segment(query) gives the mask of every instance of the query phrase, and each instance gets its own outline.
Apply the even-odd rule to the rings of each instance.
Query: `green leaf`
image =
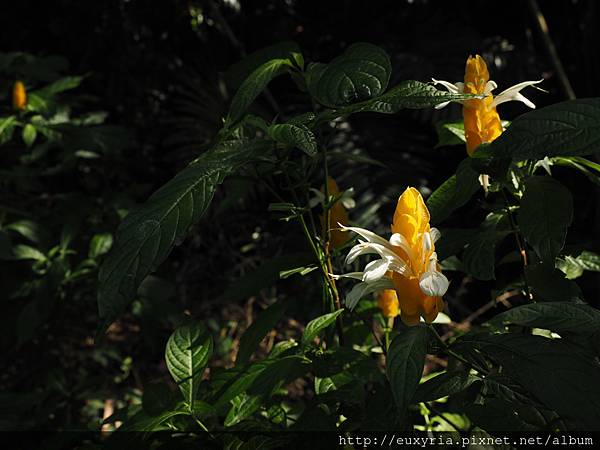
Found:
[[[300,264],[310,261],[312,255],[299,253],[278,256],[271,259],[266,259],[262,261],[261,265],[254,270],[233,281],[219,296],[217,301],[227,301],[229,302],[246,299],[251,296],[256,294],[262,289],[274,285],[280,278],[279,276],[280,272],[290,268],[294,268]]]
[[[7,142],[11,139],[16,125],[18,122],[16,116],[9,116],[0,118],[0,146]]]
[[[470,420],[479,427],[490,433],[496,432],[501,433],[511,429],[512,432],[525,431],[539,431],[546,423],[543,419],[535,426],[531,425],[529,417],[536,413],[539,414],[535,408],[516,402],[493,397],[485,399],[483,404],[469,404],[465,405],[464,410]],[[506,447],[496,446],[498,448],[504,448]]]
[[[275,361],[269,365],[257,375],[249,386],[246,392],[235,398],[232,407],[226,417],[224,423],[226,427],[233,426],[251,415],[261,406],[263,402],[282,386],[305,374],[310,366],[310,362],[307,358],[297,355],[292,355],[281,358]]]
[[[307,155],[312,156],[316,155],[317,151],[317,143],[314,134],[304,125],[287,124],[275,124],[268,127],[267,131],[270,137],[275,140],[288,146],[296,147],[305,152]]]
[[[543,261],[553,264],[556,257],[562,249],[564,245],[568,228],[572,221],[573,215],[573,200],[570,191],[557,181],[547,176],[536,176],[528,178],[525,182],[525,192],[522,198],[517,218],[521,233]]]
[[[53,237],[49,234],[51,233],[39,223],[31,220],[24,219],[9,224],[4,227],[5,230],[10,230],[18,233],[30,241],[41,246],[48,246]]]
[[[471,343],[501,365],[504,372],[548,407],[556,411],[561,417],[573,421],[579,430],[600,430],[600,384],[589,381],[600,379],[600,367],[593,357],[576,346],[568,343],[561,339],[549,339],[537,336],[521,334],[498,334],[494,335],[478,335]]]
[[[200,322],[193,322],[192,323],[181,326],[176,329],[167,342],[165,353],[165,360],[169,371],[183,394],[185,401],[190,407],[193,405],[200,383],[203,370],[207,363],[212,353],[213,346],[212,337],[206,331]]]
[[[471,167],[469,159],[465,159],[459,164],[456,174],[451,177],[447,180],[437,189],[431,194],[427,201],[427,206],[430,212],[432,224],[436,224],[444,220],[456,209],[467,203],[476,192],[480,189],[479,176]]]
[[[280,302],[276,302],[263,311],[253,323],[247,329],[240,340],[239,348],[236,359],[236,367],[247,363],[258,345],[270,330],[274,328],[277,323],[280,319],[284,311],[284,305]]]
[[[503,329],[505,325],[512,324],[534,328],[541,328],[550,330],[559,334],[564,333],[580,334],[591,337],[600,334],[600,311],[586,304],[570,302],[546,302],[523,305],[515,307],[496,316],[486,323]]]
[[[556,262],[556,267],[564,273],[569,280],[575,279],[582,275],[585,270],[596,272],[600,272],[600,255],[594,253],[589,251],[583,251],[580,255],[575,258],[567,255],[565,258],[558,258]]]
[[[572,301],[581,299],[581,291],[575,282],[566,279],[561,272],[551,265],[541,263],[539,264],[530,264],[525,267],[525,273],[530,287],[534,294],[540,299],[547,301]]]
[[[37,133],[36,129],[33,125],[28,123],[23,128],[22,133],[22,137],[23,141],[27,147],[30,147],[34,142],[36,138]]]
[[[234,64],[226,71],[225,76],[228,85],[236,89],[240,86],[249,75],[262,65],[272,60],[281,59],[289,59],[295,62],[301,69],[304,64],[302,53],[298,45],[294,42],[290,41],[285,41],[258,50],[250,54],[240,61]]]
[[[412,399],[411,403],[416,403],[434,401],[447,396],[455,394],[464,390],[474,382],[478,380],[478,378],[467,373],[454,370],[456,371],[447,371],[433,377],[419,385]]]
[[[112,234],[108,233],[100,233],[93,236],[90,242],[88,253],[89,258],[95,259],[109,252],[113,244],[113,238]]]
[[[391,73],[391,64],[388,54],[382,49],[369,43],[356,43],[347,48],[343,53],[328,64],[314,63],[309,65],[305,75],[307,88],[312,96],[320,103],[329,107],[337,107],[351,104],[375,97],[383,93],[387,88]]]
[[[387,356],[386,369],[396,405],[400,414],[404,414],[412,399],[419,384],[422,374],[429,341],[429,331],[427,327],[422,325],[417,325],[403,330],[394,338],[388,349]]]
[[[593,183],[600,186],[600,165],[585,158],[581,157],[555,157],[550,159],[546,158],[544,160],[549,166],[556,165],[564,166],[574,168],[582,173]]]
[[[464,129],[464,122],[448,122],[440,123],[436,125],[436,129],[438,136],[438,142],[435,147],[458,145],[464,145],[466,141]]]
[[[511,126],[497,139],[490,144],[486,151],[500,158],[511,158],[515,160],[534,159],[563,155],[568,156],[587,155],[597,153],[600,146],[600,98],[590,98],[588,99],[570,100],[532,111],[522,115],[512,122]]]
[[[225,128],[230,127],[239,121],[256,98],[267,86],[272,79],[284,73],[286,68],[292,66],[291,60],[282,58],[280,59],[274,59],[263,64],[254,70],[246,80],[242,84],[236,93],[232,100],[229,113],[225,121]]]
[[[124,423],[111,437],[110,443],[113,443],[112,438],[114,437],[116,442],[122,442],[118,439],[124,436],[128,438],[134,439],[139,443],[139,436],[131,432],[141,432],[146,433],[169,429],[166,425],[162,425],[169,419],[179,415],[187,415],[190,413],[182,406],[173,410],[165,411],[153,417],[143,410],[140,411],[124,422]],[[125,448],[123,447],[112,447],[115,448]]]
[[[443,90],[439,90],[430,84],[412,80],[407,80],[392,88],[384,94],[378,97],[363,102],[348,106],[327,114],[333,117],[359,112],[374,112],[386,114],[393,114],[403,109],[420,109],[432,107],[446,102],[466,100],[479,97],[477,95],[469,94],[454,94]]]
[[[312,341],[316,337],[325,329],[336,321],[337,317],[345,310],[343,309],[336,310],[337,311],[323,315],[317,318],[310,321],[307,325],[304,331],[302,338],[302,343],[306,344]]]
[[[505,236],[506,232],[499,232],[498,228],[502,221],[507,217],[502,213],[490,213],[482,224],[478,232],[469,240],[466,248],[463,254],[463,262],[465,271],[480,280],[490,280],[495,279],[495,247],[499,239]]]
[[[27,260],[46,261],[47,259],[46,255],[35,248],[30,246],[26,245],[19,244],[14,246],[12,250],[13,254],[13,259],[18,260]]]
[[[208,207],[217,187],[225,177],[244,164],[271,149],[270,145],[263,141],[234,141],[222,143],[205,153],[152,195],[147,202],[131,212],[121,224],[118,230],[115,244],[104,260],[99,275],[98,303],[101,322],[99,327],[98,334],[102,333],[107,327],[126,307],[136,294],[137,289],[144,278],[164,261],[174,245],[182,240],[191,226],[197,223]]]
[[[35,91],[34,90],[35,94],[39,95],[43,97],[49,97],[54,95],[58,93],[73,89],[79,86],[85,77],[79,76],[67,76],[69,77],[64,77],[56,81],[45,87]]]
[[[464,127],[464,121],[458,122],[444,122],[436,124],[436,129],[438,136],[438,142],[435,147],[458,145],[464,145],[466,142]],[[502,121],[503,128],[506,129],[510,126],[510,121]]]

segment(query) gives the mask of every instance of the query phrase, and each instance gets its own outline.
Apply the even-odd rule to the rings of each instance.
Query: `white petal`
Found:
[[[379,244],[367,242],[362,242],[351,249],[346,259],[345,264],[350,264],[359,256],[365,254],[378,254],[389,263],[389,269],[404,275],[410,276],[413,273],[407,263],[402,259],[392,250]]]
[[[449,92],[454,93],[462,93],[462,89],[464,88],[464,84],[462,83],[458,83],[454,84],[443,80],[437,80],[433,78],[432,77],[432,81],[434,85],[438,85],[439,84],[446,88]],[[458,85],[460,84],[461,86]]]
[[[484,88],[484,93],[485,95],[489,95],[491,92],[497,88],[497,85],[493,80],[489,80],[486,84]]]
[[[334,274],[330,274],[330,275],[333,279],[337,280],[341,278],[349,278],[353,279],[360,280],[362,281],[363,277],[363,272],[352,272],[338,275]]]
[[[359,300],[365,297],[365,296],[374,292],[386,289],[394,289],[393,283],[389,278],[385,278],[385,277],[377,281],[369,283],[365,282],[357,283],[348,294],[345,299],[345,305],[350,309],[354,309]]]
[[[454,84],[443,80],[437,80],[433,78],[432,79],[434,85],[439,84],[446,88],[449,92],[454,94],[463,93],[464,87],[464,83],[458,82]],[[444,102],[439,104],[435,106],[435,109],[441,109],[447,106],[451,102]]]
[[[431,236],[432,241],[435,243],[439,240],[441,236],[441,233],[438,228],[432,227],[429,232]]]
[[[353,198],[349,197],[342,197],[341,202],[343,206],[347,209],[353,209],[356,205],[356,204]]]
[[[426,254],[430,252],[433,248],[433,241],[431,236],[429,232],[424,232],[423,235],[423,240],[422,242],[424,254]]]
[[[390,263],[387,259],[381,259],[373,261],[366,265],[363,274],[362,280],[365,282],[373,282],[378,280],[384,277],[389,269]]]
[[[377,245],[368,242],[360,241],[358,242],[360,243],[351,248],[345,260],[344,264],[349,264],[353,263],[355,259],[359,256],[366,254],[379,254],[375,247]]]
[[[437,271],[438,263],[437,253],[435,252],[434,252],[430,255],[428,265],[428,271]]]
[[[410,244],[406,237],[399,233],[395,233],[390,237],[389,241],[391,245],[402,248],[410,259],[414,259],[414,255],[410,246]]]
[[[532,109],[536,106],[519,92],[526,87],[535,85],[543,81],[543,79],[536,81],[526,81],[515,85],[507,89],[495,97],[490,107],[495,107],[505,102],[512,101],[518,101],[522,102]]]
[[[429,296],[443,296],[446,292],[449,286],[449,282],[447,278],[439,271],[435,270],[436,271],[428,271],[422,274],[420,278],[419,285],[423,293]]]
[[[376,243],[388,247],[390,246],[389,242],[385,239],[381,237],[369,230],[363,228],[355,227],[347,227],[338,222],[338,225],[342,230],[347,231],[352,231],[358,234],[369,242]]]

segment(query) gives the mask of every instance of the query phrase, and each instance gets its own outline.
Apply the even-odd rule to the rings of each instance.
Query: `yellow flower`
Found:
[[[475,150],[480,144],[492,142],[503,132],[503,129],[500,118],[495,106],[492,106],[493,102],[493,95],[489,94],[483,99],[468,100],[463,103],[463,110],[464,126],[467,150],[468,154],[472,155]],[[469,57],[466,64],[464,82],[464,93],[475,94],[488,94],[485,92],[489,79],[489,74],[485,61],[478,54],[474,57]]]
[[[379,293],[378,298],[378,305],[381,310],[384,317],[391,318],[395,318],[399,313],[399,303],[395,289],[385,289]]]
[[[26,90],[24,84],[20,81],[16,81],[14,84],[12,94],[12,104],[14,109],[20,110],[24,110],[26,106],[27,102],[27,95]]]
[[[337,224],[348,225],[349,221],[347,211],[344,205],[349,199],[342,196],[330,207],[330,220],[329,224],[330,238],[330,244],[335,248],[339,248],[349,240],[349,233],[339,228]],[[338,197],[340,193],[338,186],[334,179],[331,177],[327,177],[327,190],[329,197]],[[322,228],[325,232],[326,227],[325,220],[326,220],[325,215],[321,215],[320,218]],[[324,185],[319,192],[324,193]]]
[[[523,88],[537,84],[544,80],[522,82],[513,86],[494,97],[492,91],[497,88],[497,84],[489,78],[489,74],[486,63],[480,55],[470,56],[466,62],[464,82],[450,83],[446,81],[433,79],[434,84],[440,84],[450,92],[455,93],[478,94],[484,98],[463,101],[463,115],[467,152],[471,156],[477,147],[483,143],[489,143],[496,139],[504,130],[496,108],[499,104],[509,101],[520,101],[531,108],[535,108],[534,104],[520,93]],[[449,103],[448,102],[439,105],[435,108],[442,108]]]
[[[363,272],[350,273],[343,276],[362,280],[346,296],[345,303],[351,310],[359,300],[370,293],[393,288],[397,296],[401,319],[406,325],[417,325],[421,317],[428,323],[432,322],[444,305],[442,297],[448,289],[449,281],[440,271],[435,250],[435,241],[441,236],[437,228],[431,228],[429,223],[430,217],[426,206],[420,194],[415,188],[408,187],[398,200],[391,228],[392,234],[389,241],[366,229],[355,227],[342,227],[342,229],[356,232],[366,241],[361,241],[350,250],[345,263],[352,263],[359,255],[376,253],[382,258],[366,264]]]

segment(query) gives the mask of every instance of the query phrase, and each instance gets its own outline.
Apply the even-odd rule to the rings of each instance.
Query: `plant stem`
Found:
[[[432,324],[428,324],[429,327],[433,333],[437,340],[443,348],[446,353],[460,361],[464,364],[481,373],[488,376],[488,371],[478,366],[471,362],[466,359],[461,355],[452,350],[447,343],[443,341],[443,340],[437,332]]]
[[[328,278],[331,291],[335,304],[335,309],[338,310],[342,309],[341,301],[335,280],[331,275],[333,272],[330,250],[331,246],[331,209],[329,203],[329,197],[328,180],[329,176],[328,172],[327,151],[327,146],[323,144],[322,149],[324,180],[324,195],[328,206],[325,208],[324,215],[323,239],[324,241],[323,248],[327,270],[326,277]],[[343,330],[343,320],[340,314],[336,320],[336,324],[341,345],[344,341]]]
[[[331,275],[333,272],[331,265],[331,261],[327,252],[324,253],[318,249],[308,229],[307,224],[304,218],[304,213],[300,213],[298,217],[305,236],[311,247],[316,257],[328,287],[335,302],[336,309],[341,309],[341,304],[335,281]],[[282,171],[290,189],[295,204],[300,208],[300,203],[292,182],[284,166]],[[342,346],[344,342],[343,325],[340,315],[338,316],[338,320],[336,322],[339,340]]]
[[[527,298],[530,300],[533,300],[526,272],[526,269],[528,265],[528,259],[526,250],[522,242],[520,234],[517,226],[512,215],[510,208],[510,203],[505,191],[503,187],[501,190],[506,206],[507,210],[507,216],[519,250],[519,253],[522,259],[523,265],[523,276]]]

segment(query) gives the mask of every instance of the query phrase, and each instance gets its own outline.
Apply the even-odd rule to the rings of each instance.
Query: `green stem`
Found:
[[[507,215],[511,229],[515,237],[515,238],[519,253],[522,259],[523,265],[523,277],[525,288],[526,293],[528,300],[533,300],[533,298],[527,276],[526,270],[528,263],[528,259],[526,250],[524,246],[517,226],[512,215],[510,208],[510,202],[503,186],[501,190],[506,206],[507,211]]]
[[[443,348],[446,353],[460,361],[464,364],[470,367],[478,372],[488,376],[489,372],[488,371],[471,362],[466,359],[461,355],[452,350],[449,346],[441,337],[437,332],[432,324],[427,325],[429,326],[437,340]]]

